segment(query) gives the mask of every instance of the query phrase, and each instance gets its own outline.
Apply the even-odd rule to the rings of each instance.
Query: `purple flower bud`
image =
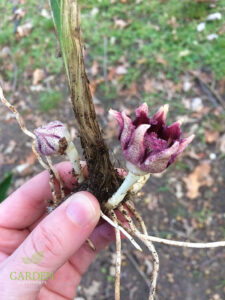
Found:
[[[64,154],[65,151],[70,141],[70,137],[67,129],[64,124],[59,121],[55,121],[51,122],[46,125],[40,127],[35,130],[34,133],[36,137],[36,141],[37,149],[39,153],[46,156],[50,156],[56,154],[56,153],[63,154]]]
[[[121,113],[114,110],[110,110],[110,114],[117,120],[119,127],[119,137],[124,155],[127,161],[135,166],[141,171],[148,173],[159,173],[163,171],[174,162],[177,157],[188,145],[193,140],[194,135],[187,138],[181,138],[182,133],[180,127],[180,123],[176,122],[169,126],[166,125],[166,117],[168,110],[168,105],[163,105],[151,119],[148,115],[148,107],[146,103],[143,103],[136,111],[136,118],[132,121],[130,117],[123,112]]]

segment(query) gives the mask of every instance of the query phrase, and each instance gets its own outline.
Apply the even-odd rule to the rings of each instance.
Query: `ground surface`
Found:
[[[183,119],[183,131],[187,136],[194,132],[196,138],[178,161],[160,176],[152,176],[135,201],[135,205],[144,218],[150,234],[179,240],[202,241],[213,241],[225,239],[225,204],[224,200],[225,188],[225,144],[224,107],[225,103],[224,30],[224,18],[207,23],[205,31],[197,32],[196,27],[199,23],[204,22],[210,13],[219,12],[223,13],[223,1],[204,1],[205,5],[194,6],[197,1],[183,1],[188,6],[183,7],[178,1],[153,1],[150,7],[148,1],[136,1],[135,8],[132,1],[115,1],[86,1],[83,10],[84,39],[86,46],[85,58],[96,108],[97,115],[116,166],[123,166],[123,159],[118,141],[116,124],[107,115],[109,107],[120,110],[124,109],[132,116],[136,107],[144,101],[148,102],[153,113],[162,103],[170,103],[171,111],[168,117],[169,123],[178,119]],[[0,80],[10,100],[24,116],[27,126],[31,130],[46,122],[57,119],[67,123],[74,139],[77,133],[66,86],[66,79],[63,72],[51,21],[48,17],[48,8],[44,1],[39,1],[38,8],[34,1],[21,0],[3,3],[4,12],[0,35]],[[210,250],[193,250],[156,245],[160,259],[160,270],[157,296],[159,300],[175,299],[221,300],[225,298],[224,264],[225,254],[224,249]],[[9,173],[13,173],[13,181],[9,193],[41,170],[34,157],[30,148],[30,140],[22,134],[11,113],[0,105],[0,181]],[[147,299],[148,288],[145,279],[150,277],[152,267],[150,255],[137,253],[129,243],[123,242],[122,299]],[[82,281],[78,295],[86,300],[99,299],[113,299],[114,287],[114,274],[115,246],[111,245],[93,264]],[[218,38],[212,41],[207,41],[207,35],[217,32]],[[30,23],[33,27],[27,27],[18,30],[18,26]],[[15,15],[15,9],[24,9]],[[76,138],[75,142],[79,149],[79,142]]]

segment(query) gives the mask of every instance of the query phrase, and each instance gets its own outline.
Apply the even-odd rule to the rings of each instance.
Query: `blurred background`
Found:
[[[124,110],[133,116],[136,107],[146,101],[152,114],[164,103],[170,103],[169,123],[179,119],[183,121],[182,127],[185,136],[195,133],[196,138],[178,161],[163,174],[153,175],[136,200],[136,205],[147,225],[150,234],[166,238],[195,241],[213,241],[225,239],[225,62],[225,1],[189,0],[87,0],[81,1],[83,38],[85,46],[85,62],[98,118],[115,165],[123,168],[123,160],[117,136],[118,130],[115,122],[108,118],[108,108]],[[0,82],[8,99],[22,114],[30,131],[49,121],[57,119],[68,124],[74,140],[77,134],[76,126],[70,102],[66,79],[47,0],[0,0]],[[157,299],[164,300],[196,299],[201,300],[225,300],[224,257],[224,249],[208,250],[195,250],[156,245],[161,262],[159,278]],[[21,132],[11,112],[0,104],[0,201],[41,170],[31,150],[31,140]],[[146,282],[152,271],[151,255],[139,253],[125,241],[123,248],[121,299],[147,299],[148,289]],[[111,245],[92,265],[82,281],[78,293],[79,299],[114,299],[114,276],[115,246]],[[78,138],[75,143],[80,148]]]

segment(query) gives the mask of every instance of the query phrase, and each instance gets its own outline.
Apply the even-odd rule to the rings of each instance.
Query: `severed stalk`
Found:
[[[83,49],[80,24],[80,13],[77,0],[62,0],[59,12],[61,16],[60,23],[55,22],[61,46],[64,62],[68,77],[72,104],[76,120],[77,120],[79,134],[88,170],[88,185],[89,189],[101,203],[105,202],[118,188],[121,181],[119,175],[110,161],[108,149],[104,142],[98,122],[97,122],[95,110],[89,86],[89,82],[85,70],[83,54]]]
[[[146,182],[149,178],[150,176],[151,175],[135,167],[134,165],[127,161],[126,165],[129,171],[123,182],[119,188],[106,203],[106,207],[109,209],[115,209],[124,199],[128,192],[129,191],[136,192],[141,189]]]

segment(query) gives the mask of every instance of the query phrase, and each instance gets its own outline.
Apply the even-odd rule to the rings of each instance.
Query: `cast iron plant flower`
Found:
[[[129,165],[131,164],[144,173],[159,173],[163,171],[174,162],[177,157],[188,145],[193,140],[194,135],[187,138],[182,138],[182,132],[180,128],[180,122],[176,122],[169,126],[166,125],[166,117],[168,110],[168,105],[163,105],[153,117],[148,117],[148,107],[146,103],[143,103],[136,111],[136,118],[133,120],[123,112],[121,113],[114,110],[110,110],[110,114],[117,120],[119,127],[119,138],[123,151],[124,156]]]
[[[136,183],[141,180],[144,175],[146,179],[142,179],[144,183],[147,179],[146,174],[162,172],[175,161],[178,156],[188,145],[193,139],[195,135],[192,135],[187,138],[182,138],[182,132],[180,128],[180,122],[176,122],[169,126],[166,125],[166,117],[169,106],[165,105],[160,108],[157,113],[150,117],[148,115],[148,107],[146,103],[143,103],[136,111],[136,116],[133,121],[125,112],[120,113],[120,112],[114,110],[110,110],[110,114],[117,120],[119,127],[119,137],[129,173],[120,188],[112,197],[109,201],[109,205],[114,206],[121,202],[129,189]]]

